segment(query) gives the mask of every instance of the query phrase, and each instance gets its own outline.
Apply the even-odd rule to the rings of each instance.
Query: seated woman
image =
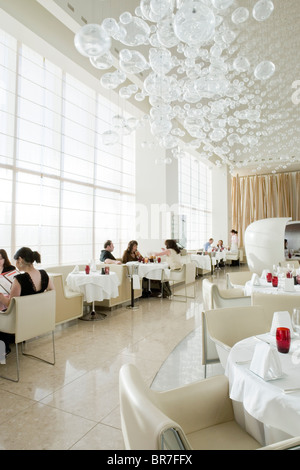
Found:
[[[34,262],[40,263],[41,259],[40,254],[36,251],[32,251],[30,248],[24,247],[17,251],[13,258],[16,260],[16,267],[21,273],[15,276],[9,296],[6,296],[0,293],[0,300],[7,308],[9,305],[10,299],[14,297],[37,294],[49,290],[54,290],[54,285],[52,281],[45,270],[38,270],[33,265]],[[6,345],[6,353],[10,353],[9,343],[14,342],[14,335],[5,334],[0,332],[0,340],[4,341]]]
[[[175,240],[170,239],[166,240],[165,239],[165,244],[166,248],[161,250],[163,251],[158,253],[154,253],[154,256],[167,256],[167,261],[170,269],[172,270],[181,269],[182,265],[180,254],[181,251],[178,246]]]
[[[7,253],[4,249],[0,249],[0,274],[6,273],[12,271],[16,270],[15,266],[11,265],[11,263],[8,257]]]
[[[178,246],[175,240],[167,239],[165,243],[166,248],[159,252],[153,253],[154,256],[167,256],[167,260],[170,270],[178,270],[182,268],[182,265],[180,253],[181,251]],[[170,287],[169,282],[164,282],[163,289],[163,296],[168,297],[172,295],[172,292]]]
[[[122,263],[125,264],[128,262],[133,261],[138,261],[142,259],[142,257],[137,248],[138,248],[138,244],[137,241],[133,240],[131,240],[128,244],[128,246],[126,250],[124,251],[122,259]]]

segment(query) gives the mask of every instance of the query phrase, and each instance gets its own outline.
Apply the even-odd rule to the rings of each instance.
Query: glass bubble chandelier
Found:
[[[276,66],[268,57],[255,61],[239,51],[238,42],[239,31],[247,25],[249,18],[259,23],[268,20],[274,9],[272,0],[257,0],[251,11],[244,7],[236,7],[233,0],[140,0],[133,15],[125,10],[118,19],[106,18],[99,24],[85,24],[74,37],[75,46],[79,53],[89,58],[92,65],[103,72],[100,83],[105,89],[119,89],[119,95],[126,99],[133,97],[137,101],[149,100],[150,111],[141,121],[148,121],[154,139],[165,149],[171,149],[174,159],[182,156],[178,140],[184,137],[189,146],[198,151],[202,157],[207,158],[214,154],[218,156],[215,164],[219,166],[226,163],[231,171],[238,165],[236,156],[255,150],[261,135],[256,125],[261,121],[262,99],[265,83],[275,74]],[[120,132],[134,132],[139,125],[137,118],[128,123],[122,116],[116,116],[111,130],[103,133],[103,144],[108,145],[116,144]],[[113,65],[113,58],[110,51],[113,39],[121,44],[118,60],[118,69],[109,71]],[[124,83],[134,75],[144,74],[140,87],[135,79],[129,86]],[[247,163],[254,158],[248,156]],[[166,163],[173,160],[167,157]]]

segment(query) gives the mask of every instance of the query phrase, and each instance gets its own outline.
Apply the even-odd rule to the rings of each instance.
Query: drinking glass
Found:
[[[268,272],[266,276],[267,282],[272,282],[272,273],[270,272],[269,273]]]
[[[296,335],[299,336],[300,336],[300,309],[295,308],[293,309],[292,318],[292,325]]]
[[[278,285],[278,278],[277,276],[273,276],[272,279],[272,285],[273,287],[277,287]]]
[[[283,353],[287,353],[289,352],[291,339],[290,336],[290,332],[289,328],[283,327],[278,327],[276,331],[276,341],[278,352]]]
[[[287,266],[287,278],[292,278],[293,268],[293,266],[292,265],[288,263]]]

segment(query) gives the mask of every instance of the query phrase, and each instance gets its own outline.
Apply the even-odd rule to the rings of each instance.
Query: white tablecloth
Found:
[[[284,290],[284,288],[282,284],[281,286],[281,281],[279,279],[279,285],[278,287],[274,287],[273,288],[272,283],[268,283],[265,279],[260,278],[259,283],[260,281],[260,286],[252,285],[251,281],[247,281],[244,287],[244,292],[245,296],[251,296],[252,292],[257,292],[269,294],[283,294],[300,295],[300,286],[299,284],[294,286],[294,291],[290,291]]]
[[[71,273],[67,276],[66,281],[69,288],[73,291],[83,293],[85,302],[86,301],[89,303],[95,301],[100,301],[107,299],[118,297],[119,294],[118,289],[119,283],[120,285],[119,279],[116,273],[111,271],[109,275],[104,275],[99,272],[92,272],[88,275],[81,271],[78,273]]]
[[[211,271],[211,265],[212,267],[211,261],[211,257],[208,255],[199,255],[191,254],[191,261],[194,262],[197,268],[202,269],[209,271]]]
[[[162,275],[162,271],[164,271],[164,279],[168,279],[170,274],[170,270],[167,263],[147,263],[131,262],[127,262],[129,263],[125,263],[129,266],[135,266],[137,270],[133,272],[133,274],[137,274],[141,280],[144,277],[151,280],[161,280]]]
[[[300,341],[298,338],[292,340],[290,351],[288,354],[279,354],[283,372],[283,377],[272,381],[266,381],[259,377],[249,370],[255,346],[260,340],[254,337],[243,340],[232,347],[228,359],[225,373],[229,379],[230,396],[234,403],[240,403],[248,415],[263,424],[264,434],[261,438],[254,434],[255,439],[260,440],[262,445],[272,443],[290,437],[295,437],[300,435]],[[270,335],[259,335],[268,341],[275,346],[275,337]],[[299,386],[299,391],[295,391],[291,393],[284,393],[284,389],[294,388]],[[250,361],[242,364],[238,362]],[[241,408],[237,408],[240,412]]]

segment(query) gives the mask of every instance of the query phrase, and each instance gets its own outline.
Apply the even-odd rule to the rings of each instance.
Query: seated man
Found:
[[[212,251],[212,247],[211,246],[214,240],[212,239],[214,238],[210,238],[208,241],[208,242],[205,243],[203,249],[205,253],[206,255],[207,253]]]
[[[105,263],[108,264],[121,264],[121,261],[117,260],[116,259],[113,255],[112,252],[114,250],[114,246],[112,241],[111,240],[107,240],[104,244],[104,248],[101,252],[100,257],[100,261]]]

